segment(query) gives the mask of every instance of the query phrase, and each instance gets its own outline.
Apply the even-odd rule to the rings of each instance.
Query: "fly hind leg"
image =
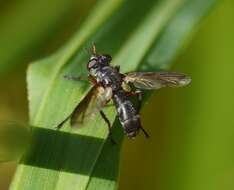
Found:
[[[143,92],[139,90],[136,90],[135,93],[137,95],[138,101],[137,109],[136,110],[137,114],[139,114],[142,106],[142,100]]]
[[[149,138],[150,137],[146,130],[141,126],[140,127],[140,128],[144,134],[146,138]]]
[[[132,96],[137,96],[138,100],[138,104],[136,110],[136,114],[140,114],[140,112],[142,105],[142,101],[143,93],[142,91],[138,89],[139,90],[137,90],[133,92],[134,91],[130,92],[131,97]],[[148,133],[146,131],[141,125],[140,128],[144,134],[146,138],[149,138],[150,137]]]
[[[109,120],[103,111],[100,111],[100,113],[102,117],[106,123],[108,127],[109,132],[108,137],[109,139],[110,137],[110,139],[113,144],[117,144],[114,139],[113,140],[112,133],[111,124]]]
[[[132,91],[128,92],[128,96],[137,96],[138,102],[136,110],[136,113],[139,114],[142,106],[142,98],[143,92],[140,90],[135,90],[137,91]]]
[[[140,112],[142,105],[143,92],[140,90],[136,90],[135,92],[137,96],[138,100],[137,110],[136,108],[137,115],[138,114],[140,114]],[[142,127],[142,124],[140,127],[146,138],[149,138],[150,137],[146,130]]]

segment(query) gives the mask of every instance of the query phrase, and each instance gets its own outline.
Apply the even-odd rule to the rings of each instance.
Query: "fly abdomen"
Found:
[[[139,115],[136,115],[122,122],[122,125],[124,129],[124,131],[129,138],[133,138],[136,137],[136,136],[138,133],[141,127],[140,119]]]
[[[139,130],[141,127],[140,117],[136,112],[136,111],[132,104],[124,92],[124,91],[121,90],[115,93],[114,92],[113,100],[116,107],[119,119],[123,127],[124,131],[129,138],[133,138],[134,137],[138,134]]]

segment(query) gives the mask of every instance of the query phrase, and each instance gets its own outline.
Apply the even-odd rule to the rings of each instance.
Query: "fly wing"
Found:
[[[127,76],[123,79],[127,82],[133,83],[133,85],[137,88],[149,90],[152,89],[158,89],[164,87],[180,87],[188,85],[191,81],[191,78],[186,75],[181,73],[171,72],[132,72],[125,75]]]
[[[96,87],[95,85],[89,92],[87,95],[75,109],[71,116],[71,126],[74,127],[81,127],[84,122],[86,119],[90,119],[94,114],[98,112],[111,100],[112,96],[112,89],[110,88],[104,88],[100,86]]]

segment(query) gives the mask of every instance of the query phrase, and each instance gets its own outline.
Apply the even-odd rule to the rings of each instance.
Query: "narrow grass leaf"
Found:
[[[176,45],[168,47],[170,54],[170,58],[162,63],[162,67],[170,63],[174,59],[191,30],[208,10],[214,1],[207,1],[202,3],[201,1],[176,0],[158,1],[150,0],[146,3],[141,1],[133,1],[129,0],[123,1],[118,0],[112,1],[105,0],[100,2],[87,18],[83,25],[71,41],[65,47],[49,58],[40,61],[31,65],[28,72],[28,85],[30,108],[30,117],[31,123],[34,127],[34,131],[35,139],[30,151],[21,161],[18,167],[12,184],[10,189],[58,189],[77,189],[81,190],[88,189],[114,189],[116,184],[121,143],[117,146],[113,147],[109,141],[105,141],[108,131],[105,123],[98,116],[86,123],[84,128],[77,131],[72,131],[68,124],[60,131],[55,131],[54,127],[70,113],[74,108],[86,95],[90,87],[89,83],[67,81],[62,78],[64,74],[83,76],[87,76],[86,65],[88,57],[82,49],[95,41],[99,52],[107,52],[114,56],[113,64],[120,65],[123,71],[128,71],[135,70],[148,64],[148,60],[165,41],[172,35],[169,31],[175,27],[174,22],[184,21],[184,18],[190,15],[192,22],[189,28],[180,31],[175,29],[174,36],[181,36]],[[115,117],[115,112],[113,107],[108,107],[105,111],[113,124]],[[117,121],[114,127],[116,138],[121,142],[123,136],[122,135]],[[194,10],[190,3],[194,3],[198,7],[207,7],[202,9],[203,13],[199,13]],[[152,68],[156,70],[161,67],[152,64]],[[194,11],[191,17],[190,11]],[[186,13],[180,15],[181,11]]]

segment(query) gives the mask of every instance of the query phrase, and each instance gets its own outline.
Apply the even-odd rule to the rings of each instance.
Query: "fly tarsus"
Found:
[[[70,119],[71,115],[70,115],[67,117],[61,122],[56,126],[57,131],[58,130],[62,128],[65,122],[66,122]]]
[[[139,129],[141,129],[145,136],[145,138],[149,138],[150,136],[149,135],[143,127],[141,125],[141,128]]]

